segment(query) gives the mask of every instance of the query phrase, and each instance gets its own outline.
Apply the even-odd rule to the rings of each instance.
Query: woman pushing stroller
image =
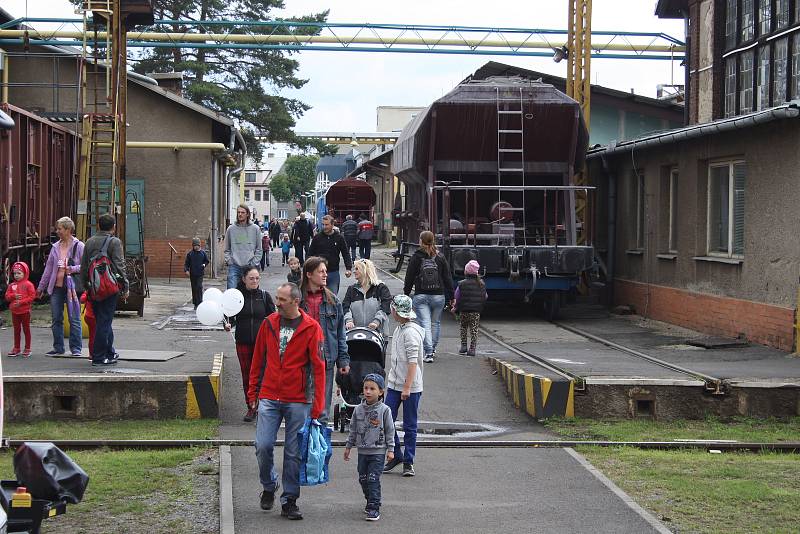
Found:
[[[342,302],[346,330],[350,330],[356,327],[367,327],[384,335],[390,312],[390,307],[392,296],[387,286],[378,278],[376,269],[373,262],[367,259],[359,259],[354,262],[354,272],[357,283],[349,286]]]

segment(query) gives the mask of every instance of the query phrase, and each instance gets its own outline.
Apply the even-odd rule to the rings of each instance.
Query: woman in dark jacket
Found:
[[[413,287],[414,293],[412,300],[417,323],[425,330],[424,347],[425,355],[422,362],[430,363],[434,361],[435,350],[439,340],[441,315],[445,305],[452,302],[454,295],[453,281],[448,262],[443,255],[438,252],[435,242],[435,235],[429,231],[423,231],[420,235],[420,247],[410,258],[406,273],[404,287],[404,293],[410,296]]]
[[[235,336],[236,350],[240,365],[242,376],[242,383],[246,402],[250,370],[257,334],[264,319],[277,310],[268,292],[259,288],[260,276],[259,269],[253,265],[244,269],[241,279],[237,287],[242,293],[244,298],[244,304],[242,309],[237,315],[230,317],[230,323],[226,323],[225,329],[230,331],[231,326],[235,326]],[[256,410],[248,407],[247,412],[243,419],[246,422],[252,422],[256,415]]]
[[[355,327],[368,327],[385,335],[386,327],[390,313],[390,307],[392,296],[388,288],[377,276],[376,268],[371,260],[362,259],[354,261],[354,272],[357,283],[349,286],[342,302],[346,329],[349,330]]]

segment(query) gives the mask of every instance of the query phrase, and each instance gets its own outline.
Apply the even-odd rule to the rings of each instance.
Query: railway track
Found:
[[[544,448],[559,448],[585,446],[614,447],[632,447],[642,449],[678,450],[683,449],[727,451],[728,452],[743,451],[760,452],[765,451],[800,454],[800,442],[781,442],[759,443],[728,440],[643,441],[566,440],[426,440],[422,439],[417,442],[417,448],[468,448],[477,449]],[[221,439],[189,440],[25,440],[11,439],[7,441],[7,446],[13,448],[25,443],[38,442],[52,443],[62,449],[82,450],[103,449],[160,449],[201,447],[205,448],[226,446],[233,447],[254,447],[255,440]],[[332,440],[332,446],[344,447],[345,439]],[[283,446],[283,440],[277,439],[276,445]]]
[[[627,347],[559,321],[550,321],[557,327],[582,337],[593,342],[602,344],[630,357],[671,371],[703,383],[706,390],[714,395],[723,395],[727,393],[730,386],[725,380],[665,361],[637,350]],[[584,391],[587,385],[591,383],[591,378],[576,373],[555,364],[544,357],[522,349],[509,343],[482,325],[479,330],[483,335],[497,344],[519,356],[561,377],[574,382],[576,391]],[[403,280],[388,270],[378,267],[382,272],[398,280]]]

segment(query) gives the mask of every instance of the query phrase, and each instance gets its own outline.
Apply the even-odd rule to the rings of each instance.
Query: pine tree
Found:
[[[307,81],[296,76],[299,63],[290,57],[293,52],[269,49],[147,48],[132,62],[137,73],[180,71],[184,72],[183,94],[192,101],[237,120],[241,123],[249,154],[256,160],[261,160],[262,151],[256,135],[269,142],[284,142],[303,148],[315,148],[324,154],[329,153],[329,147],[320,142],[298,138],[292,130],[298,118],[311,107],[299,100],[280,96],[281,90],[302,88]],[[235,20],[266,21],[271,20],[270,11],[284,7],[283,0],[154,0],[155,19],[204,21],[209,20]],[[198,26],[175,23],[169,32],[203,31],[216,33],[227,32],[235,34],[291,34],[315,35],[319,33],[320,27],[224,27],[216,25]],[[297,22],[326,22],[328,11],[286,20]]]

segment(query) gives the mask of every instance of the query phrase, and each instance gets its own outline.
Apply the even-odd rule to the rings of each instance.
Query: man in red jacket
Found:
[[[296,284],[287,283],[280,286],[276,294],[277,311],[264,320],[257,335],[250,372],[248,403],[251,409],[258,409],[255,443],[260,479],[263,489],[260,499],[260,507],[266,511],[273,508],[275,493],[279,486],[273,451],[281,421],[285,420],[285,438],[282,481],[284,488],[280,498],[282,506],[281,515],[293,520],[303,519],[296,502],[300,492],[299,478],[301,461],[298,436],[307,416],[317,419],[325,408],[325,362],[323,350],[323,333],[318,323],[299,309],[301,294]]]

